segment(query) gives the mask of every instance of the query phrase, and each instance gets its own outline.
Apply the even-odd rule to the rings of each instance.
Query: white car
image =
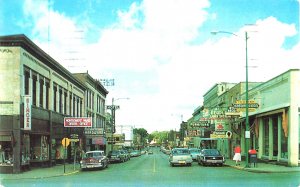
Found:
[[[190,153],[193,160],[196,161],[197,160],[197,156],[200,155],[200,149],[196,148],[189,148]]]
[[[189,151],[189,149],[185,148],[175,148],[171,150],[169,158],[169,162],[171,166],[178,165],[186,165],[191,166],[193,161],[191,155]]]

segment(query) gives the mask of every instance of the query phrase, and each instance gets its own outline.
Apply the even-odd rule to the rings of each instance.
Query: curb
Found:
[[[67,176],[78,173],[80,170],[77,170],[72,172],[66,173],[58,174],[46,176],[34,177],[24,177],[8,178],[0,178],[0,180],[12,180],[27,179],[38,179],[51,178],[63,176]]]
[[[258,170],[242,167],[238,166],[226,165],[225,163],[226,166],[240,170],[241,170],[254,173],[287,173],[300,172],[300,171],[292,170],[294,171],[278,171],[262,170]]]

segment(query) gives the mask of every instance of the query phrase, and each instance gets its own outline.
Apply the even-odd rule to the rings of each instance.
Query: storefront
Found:
[[[14,160],[13,155],[13,149],[14,141],[12,132],[6,131],[0,131],[0,169],[1,173],[12,173],[13,169]]]
[[[84,132],[86,139],[86,151],[101,150],[107,151],[106,150],[106,138],[104,136],[104,132],[103,128],[85,128]]]

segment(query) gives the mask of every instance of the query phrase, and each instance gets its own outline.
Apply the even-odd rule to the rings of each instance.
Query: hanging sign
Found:
[[[31,96],[29,95],[25,95],[24,98],[24,130],[31,130]]]
[[[92,118],[90,117],[77,117],[79,118],[73,117],[65,117],[64,120],[64,127],[92,127]]]

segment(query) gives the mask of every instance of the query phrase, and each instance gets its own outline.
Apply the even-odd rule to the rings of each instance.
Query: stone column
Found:
[[[291,71],[290,82],[290,99],[291,99],[290,103],[290,107],[288,113],[289,120],[288,125],[288,165],[291,166],[298,166],[299,154],[299,115],[298,108],[300,101],[299,97],[300,93],[299,89],[300,85],[299,81],[300,79],[300,75],[299,71],[293,71],[292,73]]]

